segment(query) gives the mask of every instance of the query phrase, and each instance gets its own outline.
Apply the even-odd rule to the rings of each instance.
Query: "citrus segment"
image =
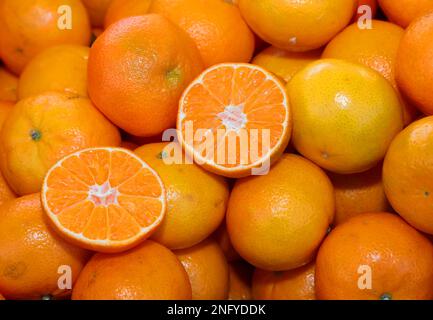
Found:
[[[130,248],[148,236],[161,222],[165,213],[165,192],[164,187],[158,175],[143,161],[126,149],[116,148],[92,148],[79,151],[62,159],[49,170],[44,180],[42,196],[43,205],[51,221],[60,234],[82,247],[104,252],[118,252]]]
[[[187,154],[210,171],[229,177],[240,177],[250,175],[252,169],[261,166],[267,161],[272,161],[279,156],[287,145],[290,137],[291,123],[288,101],[284,88],[278,79],[273,75],[260,67],[249,64],[239,64],[229,63],[215,66],[206,70],[186,89],[180,101],[177,127],[179,131],[179,139]]]

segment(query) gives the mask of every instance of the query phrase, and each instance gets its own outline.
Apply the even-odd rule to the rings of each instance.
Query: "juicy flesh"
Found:
[[[87,239],[120,241],[133,237],[155,222],[161,214],[162,206],[161,198],[162,190],[159,182],[152,172],[136,159],[124,152],[102,150],[100,149],[67,158],[50,173],[47,182],[46,200],[51,212],[55,215],[62,226],[70,231]]]
[[[190,89],[183,101],[182,110],[183,117],[181,125],[181,129],[185,139],[185,131],[188,130],[187,123],[191,123],[195,134],[199,128],[205,133],[202,140],[196,139],[191,146],[196,150],[200,150],[201,157],[226,167],[232,167],[251,164],[254,160],[251,155],[242,155],[241,137],[248,136],[248,154],[252,149],[252,145],[255,145],[256,155],[260,158],[264,156],[263,152],[273,148],[279,141],[285,129],[287,110],[285,98],[280,87],[266,74],[260,70],[245,66],[224,66],[215,69],[206,74],[201,81],[197,81]],[[211,134],[214,142],[212,152],[205,152],[204,141],[208,138]],[[267,137],[262,133],[267,130],[269,134],[269,149],[262,148],[263,139]],[[236,142],[235,155],[231,147],[230,140]],[[232,161],[234,156],[237,161]]]

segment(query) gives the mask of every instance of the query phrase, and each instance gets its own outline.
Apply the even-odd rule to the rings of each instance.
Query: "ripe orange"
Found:
[[[67,275],[59,268],[65,265],[74,283],[89,256],[88,252],[67,243],[60,238],[47,226],[40,200],[40,193],[26,196],[11,200],[0,206],[0,290],[8,299],[40,299],[44,296],[59,297],[67,295],[71,291],[58,288],[58,281],[62,274]]]
[[[287,87],[294,119],[293,138],[294,145],[300,153],[322,167],[330,171],[343,174],[362,172],[374,167],[384,156],[389,145],[396,134],[403,128],[402,107],[395,91],[387,80],[372,70],[360,65],[340,60],[324,59],[312,63],[296,74]]]
[[[192,289],[192,300],[220,300],[228,298],[229,286],[229,269],[227,261],[221,249],[215,241],[210,240],[206,240],[196,245],[186,249],[178,250],[174,252],[183,265],[188,274]]]
[[[433,246],[428,239],[423,236],[397,216],[387,213],[371,213],[354,217],[334,229],[326,239],[319,250],[316,265],[316,294],[319,299],[370,300],[395,300],[426,299],[431,300],[433,296]]]
[[[188,156],[208,170],[229,177],[241,177],[266,171],[273,162],[278,159],[286,147],[290,138],[291,128],[291,118],[288,99],[283,86],[276,77],[262,68],[251,64],[234,64],[230,63],[217,65],[208,69],[189,85],[180,99],[177,123],[178,137]]]
[[[297,1],[275,0],[254,1],[248,0],[239,0],[239,7],[243,16],[251,28],[263,39],[267,42],[277,47],[292,51],[307,51],[320,48],[330,40],[350,22],[355,12],[357,0],[323,0]]]
[[[16,102],[18,98],[17,97],[18,78],[7,70],[4,67],[0,66],[0,101],[12,102]]]
[[[218,228],[225,215],[229,194],[227,182],[222,178],[207,172],[196,165],[168,160],[182,160],[182,150],[178,144],[160,143],[154,143],[145,145],[135,150],[136,154],[153,168],[160,176],[167,191],[167,211],[165,219],[152,237],[152,239],[172,249],[179,249],[191,247],[205,239]]]
[[[255,300],[315,300],[315,263],[311,263],[304,266],[293,270],[285,271],[279,271],[275,272],[256,269],[254,273],[252,285],[252,295]]]
[[[433,80],[433,64],[431,58],[433,54],[433,44],[431,41],[433,34],[433,12],[415,20],[408,28],[401,41],[398,53],[396,65],[396,74],[397,82],[404,95],[417,107],[424,113],[429,115],[433,114],[433,95],[431,91],[431,84]],[[433,7],[433,1],[430,1],[432,5]]]
[[[118,21],[124,18],[143,15],[147,14],[149,10],[152,0],[112,0],[108,9],[105,16],[104,23],[105,28]]]
[[[430,0],[401,0],[397,1],[393,0],[378,0],[380,6],[389,20],[403,27],[407,27],[413,20],[419,16],[424,14],[433,9],[433,2]]]
[[[102,116],[89,100],[73,95],[61,93],[49,92],[22,100],[15,105],[5,123],[0,134],[0,163],[1,171],[13,190],[20,195],[32,193],[40,191],[43,179],[49,168],[64,156],[77,150],[89,147],[106,146],[116,146],[120,144],[120,136],[118,130],[107,120]]]
[[[87,97],[87,64],[89,52],[89,48],[84,46],[74,45],[61,45],[48,48],[40,53],[29,62],[20,77],[18,88],[18,93],[19,99],[23,99],[33,95],[41,94],[47,91],[57,91],[70,93],[85,97]]]
[[[232,191],[227,212],[227,229],[234,248],[243,258],[256,267],[272,271],[279,271],[297,268],[311,261],[333,218],[334,212],[334,195],[331,183],[325,173],[318,167],[311,162],[297,155],[285,154],[275,165],[267,175],[245,178],[237,181]]]
[[[20,74],[26,65],[36,54],[49,47],[54,45],[67,44],[88,45],[90,40],[91,32],[86,10],[80,1],[72,0],[2,0],[0,3],[0,55],[7,66],[16,74]]]
[[[72,300],[171,300],[191,299],[191,287],[187,274],[179,261],[171,251],[159,244],[149,240],[126,252],[114,254],[106,254],[98,253],[92,257],[81,273],[73,289]]]
[[[333,184],[335,191],[336,205],[334,225],[340,224],[353,216],[364,213],[377,212],[383,212],[388,211],[390,207],[385,194],[382,181],[382,163],[374,168],[365,172],[349,175],[344,175],[329,173],[329,176]]]
[[[237,261],[229,264],[229,289],[228,300],[252,300],[251,289],[251,281],[253,268],[249,265],[243,261]]]
[[[81,0],[87,10],[90,20],[91,23],[93,27],[103,27],[104,25],[104,20],[107,13],[108,9],[113,1],[114,0]]]
[[[433,203],[433,165],[430,160],[433,155],[433,116],[429,116],[417,121],[413,123],[404,130],[395,138],[390,147],[385,158],[383,169],[383,179],[385,192],[393,208],[407,221],[416,228],[426,233],[433,234],[433,218],[431,214],[431,207]]]
[[[296,73],[312,62],[319,59],[321,55],[321,51],[319,50],[304,52],[291,52],[271,46],[262,51],[253,58],[252,63],[262,67],[273,73],[286,82],[290,81]]]
[[[225,1],[217,0],[153,0],[151,5],[150,12],[158,13],[166,17],[186,31],[196,44],[200,52],[206,67],[225,62],[249,62],[253,54],[254,48],[254,36],[243,19],[237,6],[231,4]]]
[[[404,34],[404,30],[400,27],[394,24],[388,22],[376,20],[372,20],[372,29],[360,29],[356,23],[349,26],[328,43],[323,53],[323,58],[329,58],[340,59],[362,64],[380,73],[398,90],[395,74],[397,55],[398,49],[402,38]],[[414,120],[415,116],[415,109],[406,102],[402,100],[404,107],[404,123],[408,124]]]
[[[14,193],[10,188],[8,184],[4,178],[2,173],[0,171],[0,204],[8,200],[15,198],[15,194]],[[0,129],[3,125],[3,124],[14,106],[11,102],[6,102],[0,101]]]
[[[47,173],[42,188],[42,203],[51,223],[62,236],[79,246],[100,252],[118,252],[127,250],[150,236],[162,221],[166,208],[166,202],[165,189],[160,178],[155,171],[133,153],[125,149],[119,148],[91,148],[78,151],[65,157],[56,163]]]
[[[153,14],[124,19],[110,26],[102,35],[97,38],[90,51],[88,70],[88,85],[89,95],[97,107],[114,123],[129,133],[140,136],[150,136],[159,134],[164,130],[174,125],[176,117],[178,99],[187,85],[202,69],[200,55],[192,40],[180,29],[166,19],[158,15]]]
[[[215,239],[216,240],[223,251],[228,261],[231,262],[236,261],[242,259],[239,255],[235,250],[232,245],[227,231],[226,224],[224,223],[220,225],[220,227],[215,231],[214,235]]]

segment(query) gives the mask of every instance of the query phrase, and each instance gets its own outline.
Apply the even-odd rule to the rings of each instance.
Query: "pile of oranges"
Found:
[[[433,299],[433,115],[433,0],[314,0],[308,1],[258,0],[0,0],[0,299],[237,299],[369,299]]]

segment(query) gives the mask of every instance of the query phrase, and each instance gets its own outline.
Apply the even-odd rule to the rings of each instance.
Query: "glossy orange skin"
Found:
[[[0,101],[12,102],[16,102],[17,100],[17,96],[18,78],[3,67],[0,67]]]
[[[179,163],[166,164],[167,152],[172,148],[176,154],[182,155],[182,149],[178,144],[160,143],[151,143],[134,150],[135,154],[151,166],[160,176],[166,189],[167,201],[167,210],[165,218],[152,236],[152,239],[172,249],[179,249],[188,248],[199,243],[211,235],[219,226],[224,218],[229,195],[228,185],[225,179],[204,170],[195,164]]]
[[[433,34],[433,12],[429,13],[416,19],[407,29],[401,41],[398,53],[396,65],[396,77],[398,85],[403,93],[419,110],[428,115],[433,114],[433,95],[431,91],[431,84],[433,80],[433,65],[432,61],[433,55],[433,44],[431,41]]]
[[[243,261],[237,261],[229,264],[229,291],[228,300],[252,300],[251,288],[251,284],[253,271],[253,267]]]
[[[73,45],[62,45],[51,47],[41,52],[31,60],[21,74],[18,86],[18,95],[20,100],[34,95],[41,94],[47,91],[54,91],[70,93],[79,95],[83,97],[87,97],[87,64],[89,52],[89,48],[85,46]]]
[[[104,20],[109,7],[113,1],[114,0],[81,0],[87,11],[90,19],[91,25],[94,27],[103,27],[104,25]]]
[[[186,272],[177,258],[172,252],[160,244],[147,240],[138,246],[126,252],[115,254],[105,254],[99,253],[95,254],[83,270],[73,289],[72,300],[179,300],[191,299],[191,286]]]
[[[19,195],[23,195],[40,191],[45,174],[51,166],[66,155],[83,148],[103,146],[118,146],[120,142],[120,135],[118,131],[92,104],[89,99],[63,93],[51,92],[46,93],[21,100],[14,107],[7,119],[0,134],[0,163],[1,171],[13,190]]]
[[[45,294],[54,297],[62,297],[71,292],[67,290],[58,289],[58,279],[62,275],[58,273],[58,268],[63,265],[71,267],[73,283],[75,281],[90,255],[88,251],[76,247],[64,241],[48,226],[41,204],[39,193],[8,201],[0,207],[0,230],[1,234],[0,241],[0,289],[3,295],[10,299],[41,299]]]
[[[271,46],[262,51],[253,58],[252,63],[260,66],[275,74],[287,83],[291,80],[296,73],[310,63],[321,58],[321,51],[317,50],[305,52],[291,52]]]
[[[361,64],[370,68],[382,74],[393,86],[398,91],[396,79],[397,54],[399,46],[404,34],[404,29],[394,24],[388,22],[377,20],[372,20],[372,29],[360,29],[356,23],[349,26],[328,43],[321,57],[326,58],[340,59]],[[410,123],[415,119],[416,113],[416,109],[412,106],[400,96],[404,109],[404,122],[406,125]]]
[[[433,234],[433,218],[431,215],[431,207],[433,203],[433,166],[430,160],[433,155],[433,116],[429,116],[414,122],[404,130],[395,138],[390,147],[385,158],[383,169],[383,181],[386,194],[393,208],[409,223],[416,228],[426,233]]]
[[[254,273],[252,285],[252,292],[254,300],[315,300],[315,287],[314,283],[315,275],[315,265],[312,261],[312,263],[296,269],[288,271],[274,272],[256,269]]]
[[[253,54],[254,48],[254,36],[243,19],[237,6],[231,4],[225,1],[217,0],[153,0],[149,11],[163,15],[186,31],[196,44],[200,52],[206,67],[225,62],[249,62]]]
[[[405,28],[416,18],[424,14],[433,9],[433,2],[430,0],[401,0],[397,1],[393,0],[378,0],[379,5],[389,20]]]
[[[3,176],[3,175],[0,171],[0,204],[8,200],[15,198],[16,196],[15,194],[11,189]],[[14,104],[10,102],[6,102],[0,101],[0,129],[3,125],[3,124],[14,106]]]
[[[336,225],[340,224],[353,216],[360,214],[374,212],[384,212],[389,211],[390,207],[384,191],[382,180],[382,163],[374,168],[362,173],[347,175],[343,175],[328,173],[329,176],[333,184],[335,192],[336,204],[335,218],[333,224]]]
[[[229,267],[223,252],[215,240],[206,240],[196,245],[186,249],[173,251],[181,262],[188,274],[192,289],[192,300],[222,300],[228,298],[229,286]]]
[[[7,66],[16,74],[20,74],[26,65],[36,54],[49,47],[55,45],[66,44],[89,45],[91,34],[90,26],[86,11],[81,1],[71,0],[2,0],[0,3],[0,55]],[[59,6],[70,6],[73,18],[71,29],[62,29],[58,27],[58,20],[62,17],[64,12],[58,13]]]
[[[192,41],[185,32],[162,16],[152,14],[124,19],[110,26],[102,35],[97,38],[90,51],[88,70],[88,86],[89,96],[98,108],[115,124],[129,133],[138,136],[151,136],[159,134],[164,130],[174,126],[176,119],[179,99],[184,89],[200,72],[203,68],[199,52]]]
[[[336,227],[324,241],[318,253],[316,264],[316,278],[315,286],[318,299],[357,300],[368,300],[391,299],[396,300],[433,299],[433,246],[430,241],[396,215],[388,213],[371,213],[357,216]],[[360,289],[359,284],[365,284],[360,276],[371,275],[371,288]],[[363,271],[360,267],[370,271]]]
[[[328,42],[350,22],[355,13],[357,6],[357,0],[329,0],[325,1],[321,0],[297,1],[289,0],[265,0],[259,1],[243,0],[239,0],[238,3],[242,15],[248,24],[257,35],[267,42],[277,47],[291,51],[308,51],[320,48]]]
[[[112,24],[124,18],[135,16],[143,15],[148,13],[152,0],[112,0],[110,5],[106,13],[104,21],[104,27],[106,28]]]
[[[227,229],[232,243],[237,252],[248,262],[259,268],[274,271],[293,269],[306,264],[313,259],[315,252],[326,233],[334,215],[334,195],[332,185],[325,173],[318,167],[311,162],[299,156],[285,153],[280,160],[273,166],[267,175],[250,177],[237,180],[231,194],[226,219]]]

